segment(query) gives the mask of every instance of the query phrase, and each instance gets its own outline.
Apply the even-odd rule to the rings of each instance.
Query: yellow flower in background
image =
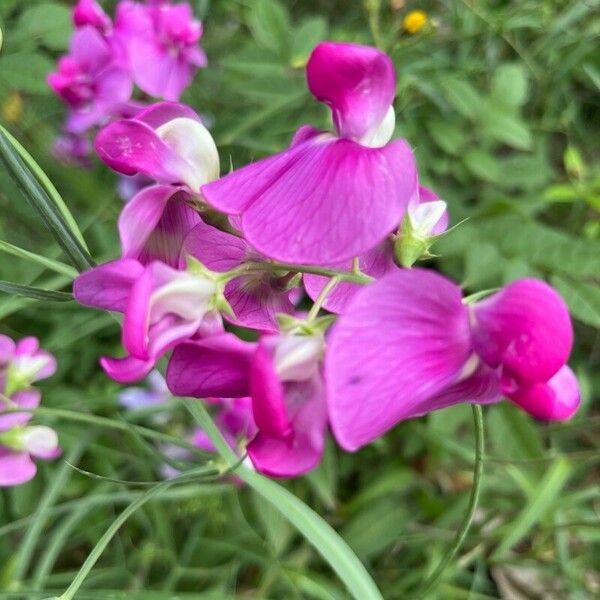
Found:
[[[4,119],[10,123],[16,123],[20,121],[23,113],[23,102],[21,96],[16,92],[12,92],[2,107],[2,115]]]
[[[403,22],[403,27],[406,32],[410,34],[416,34],[424,27],[428,20],[426,11],[421,10],[412,10],[404,17]]]

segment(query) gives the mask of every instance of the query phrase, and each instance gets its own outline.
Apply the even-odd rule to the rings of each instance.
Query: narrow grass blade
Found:
[[[94,262],[80,240],[81,234],[75,234],[73,227],[65,218],[63,212],[51,198],[33,172],[31,166],[34,162],[29,155],[30,163],[25,162],[3,128],[0,128],[0,156],[9,173],[17,183],[23,194],[32,207],[40,216],[74,266],[81,271],[93,266]],[[38,171],[42,171],[36,165]]]
[[[10,255],[37,263],[53,271],[73,279],[77,276],[77,271],[70,266],[60,262],[29,251],[4,241],[0,240],[0,251]]]
[[[0,291],[8,294],[21,296],[37,300],[53,302],[65,302],[73,300],[72,294],[58,291],[44,289],[26,285],[3,281],[0,281]]]
[[[523,510],[510,525],[493,555],[491,560],[496,560],[500,558],[526,536],[529,532],[544,516],[558,498],[572,471],[572,467],[566,459],[560,457],[550,468]]]
[[[277,483],[241,466],[234,472],[286,518],[322,556],[329,564],[347,588],[352,597],[358,600],[382,600],[382,596],[373,580],[364,566],[346,543],[328,523],[294,495]],[[212,441],[220,455],[230,466],[234,466],[239,460],[223,438],[220,432],[213,422],[202,402],[186,399],[183,404]]]
[[[89,252],[86,242],[74,218],[63,199],[48,177],[29,153],[10,132],[0,125],[0,132],[4,134],[25,164],[27,165],[39,183],[53,201],[74,235],[85,250]]]

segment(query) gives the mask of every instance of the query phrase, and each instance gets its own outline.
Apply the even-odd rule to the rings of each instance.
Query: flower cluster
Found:
[[[414,155],[407,141],[394,138],[395,71],[389,56],[374,48],[344,43],[322,42],[313,50],[306,68],[309,91],[332,110],[333,131],[321,131],[307,124],[299,128],[287,149],[219,177],[219,157],[214,142],[196,114],[186,106],[165,101],[103,127],[94,143],[100,158],[119,174],[147,176],[156,183],[140,192],[124,208],[119,220],[122,257],[79,275],[73,293],[81,304],[123,313],[122,341],[126,356],[100,359],[108,376],[125,384],[144,378],[164,355],[170,354],[165,378],[171,393],[246,407],[245,427],[221,425],[232,445],[241,435],[255,469],[273,476],[296,476],[319,464],[328,427],[343,448],[352,451],[372,441],[401,421],[462,402],[491,403],[507,398],[537,419],[567,420],[579,406],[579,388],[566,363],[572,346],[572,326],[566,306],[556,292],[542,281],[524,278],[474,303],[462,298],[460,287],[433,271],[412,267],[417,260],[429,257],[429,247],[448,227],[447,203],[420,184]],[[306,314],[305,294],[314,302]]]
[[[0,334],[0,486],[12,486],[27,482],[34,477],[37,469],[33,459],[53,459],[60,455],[57,434],[49,427],[28,425],[32,417],[31,412],[19,412],[14,409],[25,409],[29,411],[39,406],[42,393],[31,385],[37,381],[51,376],[56,371],[56,362],[53,356],[40,348],[37,338],[28,337],[16,342],[7,336]]]
[[[48,75],[48,82],[52,89],[68,106],[70,111],[65,126],[65,133],[56,142],[55,153],[59,158],[81,164],[87,160],[90,144],[84,136],[85,132],[114,118],[134,114],[142,108],[143,102],[132,99],[135,84],[146,95],[176,101],[190,83],[197,69],[206,65],[208,59],[198,44],[203,32],[201,22],[194,18],[189,3],[171,4],[169,0],[147,0],[145,4],[124,0],[118,2],[113,21],[95,0],[79,0],[72,13],[75,30],[71,40],[69,53],[59,59],[57,71]]]

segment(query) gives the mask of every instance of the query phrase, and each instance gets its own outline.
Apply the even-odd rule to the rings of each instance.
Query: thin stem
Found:
[[[53,417],[61,419],[92,424],[102,427],[123,431],[131,433],[134,432],[140,436],[150,438],[164,443],[173,444],[187,449],[193,452],[199,456],[205,457],[207,453],[202,451],[196,446],[182,439],[141,426],[127,422],[115,421],[111,419],[104,417],[71,411],[63,409],[40,407],[32,409],[17,407],[1,411],[2,414],[21,413],[30,413],[34,415]],[[0,400],[3,402],[10,402],[14,407],[14,403],[0,393]]]
[[[459,550],[465,539],[472,523],[478,503],[480,494],[482,478],[484,458],[484,431],[483,416],[481,406],[476,404],[472,404],[476,441],[475,454],[474,477],[467,512],[459,529],[456,534],[452,545],[448,550],[433,573],[422,585],[416,597],[421,598],[429,597],[428,595],[438,584],[444,572]]]
[[[307,316],[307,321],[313,321],[317,316],[324,302],[329,294],[337,285],[340,281],[339,276],[333,276],[322,289],[310,310]]]
[[[292,271],[302,273],[321,275],[327,277],[338,277],[342,281],[347,281],[360,284],[368,284],[375,280],[371,277],[362,273],[356,273],[343,271],[311,265],[283,263],[279,262],[253,262],[244,264],[244,270],[240,274],[255,270],[274,271]]]

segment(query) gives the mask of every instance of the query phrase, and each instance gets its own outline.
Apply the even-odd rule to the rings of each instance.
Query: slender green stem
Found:
[[[302,273],[321,275],[327,277],[339,277],[340,280],[361,284],[368,284],[375,280],[371,277],[362,273],[357,273],[337,270],[313,265],[295,264],[276,262],[257,262],[255,263],[246,263],[244,266],[244,272],[256,270],[271,271],[292,271]]]
[[[307,316],[307,321],[313,321],[317,316],[324,302],[329,294],[337,285],[340,281],[340,276],[333,276],[322,289],[310,310]]]
[[[104,417],[62,409],[42,407],[33,409],[29,409],[18,407],[12,407],[7,410],[1,410],[2,414],[19,413],[31,413],[35,415],[51,417],[78,422],[82,422],[91,424],[106,428],[138,434],[138,435],[169,444],[173,444],[187,449],[202,457],[206,456],[207,454],[191,443],[177,437],[124,421],[117,421]],[[0,393],[0,401],[14,406],[14,403]]]
[[[91,441],[88,436],[73,447],[66,456],[62,465],[58,471],[54,473],[52,482],[41,498],[33,519],[23,539],[16,558],[13,574],[13,580],[19,587],[27,572],[37,544],[45,526],[48,512],[56,500],[63,491],[66,484],[73,471],[69,463],[74,463],[78,462],[86,447]]]
[[[461,547],[466,537],[472,523],[478,503],[480,494],[484,460],[484,429],[482,409],[480,405],[474,404],[472,406],[475,430],[475,442],[476,440],[475,454],[474,477],[467,512],[455,537],[451,547],[448,550],[431,576],[423,583],[417,595],[418,598],[425,598],[439,583],[442,575]]]
[[[129,517],[150,500],[164,490],[179,482],[188,481],[194,478],[196,470],[192,470],[175,478],[161,482],[143,494],[133,502],[116,518],[97,543],[90,553],[71,584],[57,600],[72,600],[97,561],[116,533]]]

